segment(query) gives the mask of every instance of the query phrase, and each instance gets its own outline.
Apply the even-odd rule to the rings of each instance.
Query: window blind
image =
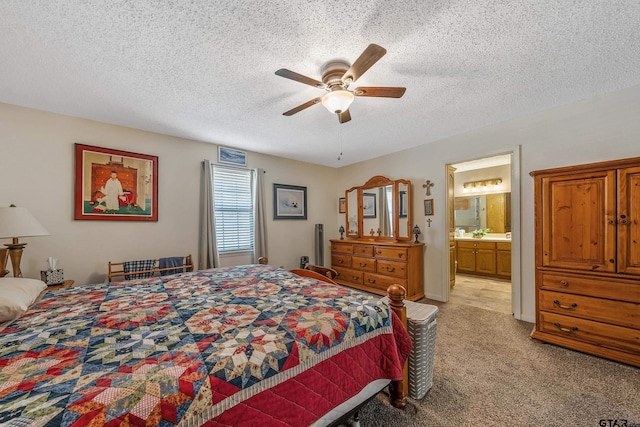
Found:
[[[213,186],[214,208],[217,246],[220,253],[233,251],[252,250],[254,243],[254,220],[251,170],[235,169],[212,165],[213,171]]]

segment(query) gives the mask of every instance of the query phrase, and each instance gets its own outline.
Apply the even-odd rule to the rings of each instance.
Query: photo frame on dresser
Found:
[[[75,179],[74,216],[76,220],[143,221],[158,222],[158,157],[154,156],[75,143]]]

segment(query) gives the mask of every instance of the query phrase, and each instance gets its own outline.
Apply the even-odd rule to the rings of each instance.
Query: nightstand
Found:
[[[51,285],[47,286],[46,290],[64,289],[72,287],[73,283],[74,285],[74,280],[65,280],[63,283],[55,285]]]

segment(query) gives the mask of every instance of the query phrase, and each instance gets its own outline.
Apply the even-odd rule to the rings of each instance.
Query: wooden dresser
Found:
[[[540,340],[640,367],[640,158],[532,172],[535,181],[536,245],[536,325],[532,337]]]
[[[402,285],[407,291],[407,299],[415,301],[424,297],[423,283],[424,279],[423,243],[399,242],[389,242],[353,239],[355,240],[331,240],[331,266],[340,274],[334,280],[340,284],[380,295],[386,295],[387,288],[392,284]]]

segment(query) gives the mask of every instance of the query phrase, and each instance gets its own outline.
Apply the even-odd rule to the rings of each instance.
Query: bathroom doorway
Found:
[[[475,159],[469,159],[447,165],[448,170],[453,170],[453,178],[449,182],[448,193],[452,195],[448,203],[449,215],[450,245],[455,248],[455,255],[450,258],[449,276],[453,275],[448,292],[448,301],[511,314],[520,319],[519,206],[519,149],[512,152]]]

